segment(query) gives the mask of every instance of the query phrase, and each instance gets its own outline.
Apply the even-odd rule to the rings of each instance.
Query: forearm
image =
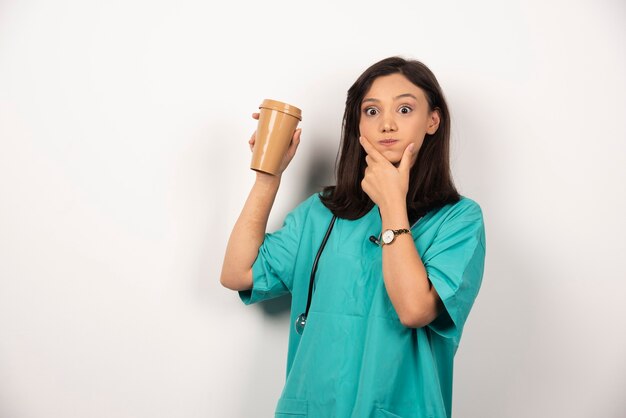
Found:
[[[397,236],[392,244],[383,246],[382,250],[383,268],[383,275],[387,292],[401,321],[405,326],[414,327],[421,327],[431,322],[437,316],[437,297],[431,286],[426,270],[415,246],[413,238],[410,234],[402,234]],[[406,207],[399,203],[381,209],[382,225],[383,231],[387,229],[410,229]]]
[[[243,290],[252,288],[252,267],[264,238],[268,219],[280,184],[280,176],[271,176],[259,173],[251,190],[240,215],[233,228],[226,249],[220,280],[222,285],[233,290]]]

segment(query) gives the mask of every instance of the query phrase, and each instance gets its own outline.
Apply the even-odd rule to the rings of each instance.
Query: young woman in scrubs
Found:
[[[441,88],[432,72],[423,63],[392,56],[369,67],[348,90],[337,169],[337,184],[309,197],[288,214],[281,229],[266,234],[267,221],[282,177],[256,173],[256,180],[229,239],[220,281],[226,287],[237,291],[246,305],[292,293],[291,325],[307,306],[311,269],[333,216],[337,217],[317,264],[313,292],[304,330],[300,333],[290,326],[286,383],[276,406],[275,417],[412,417],[451,418],[453,363],[464,325],[479,290],[483,274],[485,251],[485,233],[481,206],[456,191],[449,168],[450,115]],[[302,131],[297,129],[282,163],[281,174],[296,153]]]

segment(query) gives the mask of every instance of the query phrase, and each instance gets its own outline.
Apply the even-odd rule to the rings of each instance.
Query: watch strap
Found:
[[[406,233],[411,234],[411,231],[412,230],[403,228],[404,229],[390,230],[385,230],[393,232],[394,235],[391,241],[387,243],[384,242],[384,240],[381,240],[381,246],[385,245],[389,245],[394,242],[396,237],[399,235]]]

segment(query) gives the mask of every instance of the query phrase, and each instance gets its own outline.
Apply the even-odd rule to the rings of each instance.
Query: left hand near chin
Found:
[[[367,138],[360,136],[360,142],[367,154],[366,159],[367,165],[364,176],[361,182],[361,186],[364,191],[372,200],[376,204],[380,207],[387,205],[400,204],[404,204],[408,190],[409,175],[412,163],[412,152],[414,147],[413,143],[409,144],[405,150],[397,168],[379,152],[374,147]]]

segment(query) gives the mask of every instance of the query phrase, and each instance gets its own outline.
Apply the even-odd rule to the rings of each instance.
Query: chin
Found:
[[[384,152],[383,155],[387,160],[393,164],[399,164],[402,158],[402,154],[398,155],[398,153],[396,152]]]

